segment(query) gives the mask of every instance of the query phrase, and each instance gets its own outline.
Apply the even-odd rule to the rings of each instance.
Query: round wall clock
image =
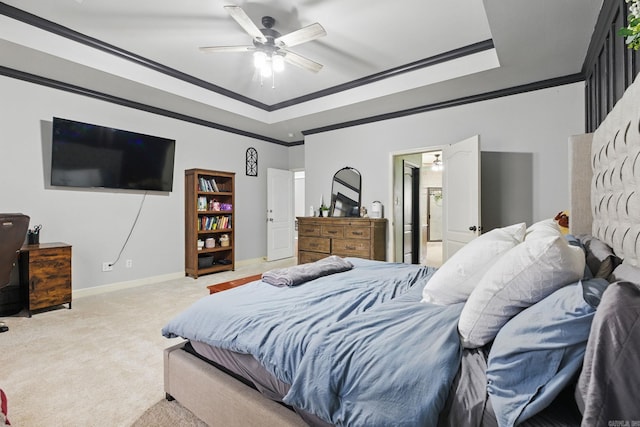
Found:
[[[246,175],[251,176],[258,176],[258,154],[256,149],[252,147],[249,147],[246,152]]]

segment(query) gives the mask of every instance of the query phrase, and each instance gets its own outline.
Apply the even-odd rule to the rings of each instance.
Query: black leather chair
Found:
[[[30,219],[28,215],[18,214],[0,214],[0,298],[2,295],[1,290],[11,283],[11,274],[17,259],[19,250],[24,243],[27,233]],[[6,331],[6,325],[0,323],[0,331]],[[6,313],[0,313],[1,316]]]

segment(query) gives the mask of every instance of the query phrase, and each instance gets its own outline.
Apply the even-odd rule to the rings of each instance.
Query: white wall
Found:
[[[266,171],[268,167],[289,169],[287,147],[228,133],[5,77],[0,77],[0,212],[23,212],[31,217],[31,225],[42,224],[41,242],[63,241],[73,245],[73,290],[163,275],[184,272],[184,170],[192,167],[236,172],[236,262],[266,256]],[[142,192],[66,189],[46,187],[45,172],[50,170],[49,164],[51,121],[53,116],[60,117],[164,137],[176,139],[176,152],[173,192],[147,195],[138,224],[121,259],[112,272],[102,273],[101,266],[103,261],[114,261],[130,229],[143,196]],[[259,174],[257,178],[245,176],[245,151],[250,146],[256,147],[259,155]],[[124,259],[133,259],[133,268],[125,269]]]
[[[63,241],[73,245],[73,288],[78,289],[184,272],[184,170],[195,167],[236,172],[236,261],[251,260],[266,255],[266,169],[270,167],[284,169],[306,169],[306,201],[330,200],[332,174],[344,166],[356,167],[363,176],[363,203],[368,206],[374,200],[384,201],[386,213],[390,212],[390,152],[454,143],[476,133],[480,134],[483,151],[533,153],[533,219],[537,220],[554,215],[568,206],[567,137],[584,132],[583,84],[579,83],[308,136],[304,145],[289,148],[172,119],[0,76],[0,193],[2,197],[0,212],[24,212],[32,217],[31,224],[43,224],[41,242]],[[148,195],[138,224],[121,259],[133,259],[134,267],[126,270],[122,261],[109,274],[101,271],[102,261],[114,261],[129,231],[142,198],[142,193],[45,188],[46,154],[50,147],[50,128],[52,116],[61,117],[176,139],[176,158],[173,193]],[[244,175],[244,155],[248,146],[254,146],[259,152],[259,176],[255,178]]]
[[[390,153],[400,151],[455,143],[479,133],[482,151],[501,152],[532,153],[533,161],[533,221],[547,218],[568,207],[568,161],[567,140],[570,135],[584,133],[584,83],[567,85],[424,113],[307,136],[305,142],[306,200],[318,200],[323,193],[326,199],[330,194],[333,173],[344,166],[354,167],[362,173],[362,201],[367,207],[373,200],[381,200],[385,205],[385,217],[391,212],[390,187],[391,168]]]

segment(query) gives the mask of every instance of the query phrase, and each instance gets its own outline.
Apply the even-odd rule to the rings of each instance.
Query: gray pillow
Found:
[[[611,247],[600,240],[590,235],[581,235],[577,237],[583,245],[586,253],[586,263],[592,273],[594,278],[602,278],[607,279],[611,274],[616,266],[619,264],[619,260],[614,253]]]

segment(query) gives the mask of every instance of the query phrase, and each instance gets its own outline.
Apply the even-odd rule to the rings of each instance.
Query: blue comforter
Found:
[[[460,364],[461,348],[456,326],[464,303],[448,306],[438,306],[420,302],[420,287],[404,296],[356,316],[350,317],[331,326],[313,339],[300,365],[290,390],[284,399],[285,403],[315,414],[325,420],[339,426],[435,426],[440,412],[445,404],[449,390]]]
[[[241,353],[253,355],[268,371],[287,384],[293,384],[299,364],[313,338],[334,324],[363,312],[405,293],[413,287],[421,289],[435,270],[422,266],[347,258],[355,267],[349,271],[319,278],[296,287],[275,287],[259,281],[202,298],[169,322],[162,330],[162,334],[167,338],[181,337]]]

